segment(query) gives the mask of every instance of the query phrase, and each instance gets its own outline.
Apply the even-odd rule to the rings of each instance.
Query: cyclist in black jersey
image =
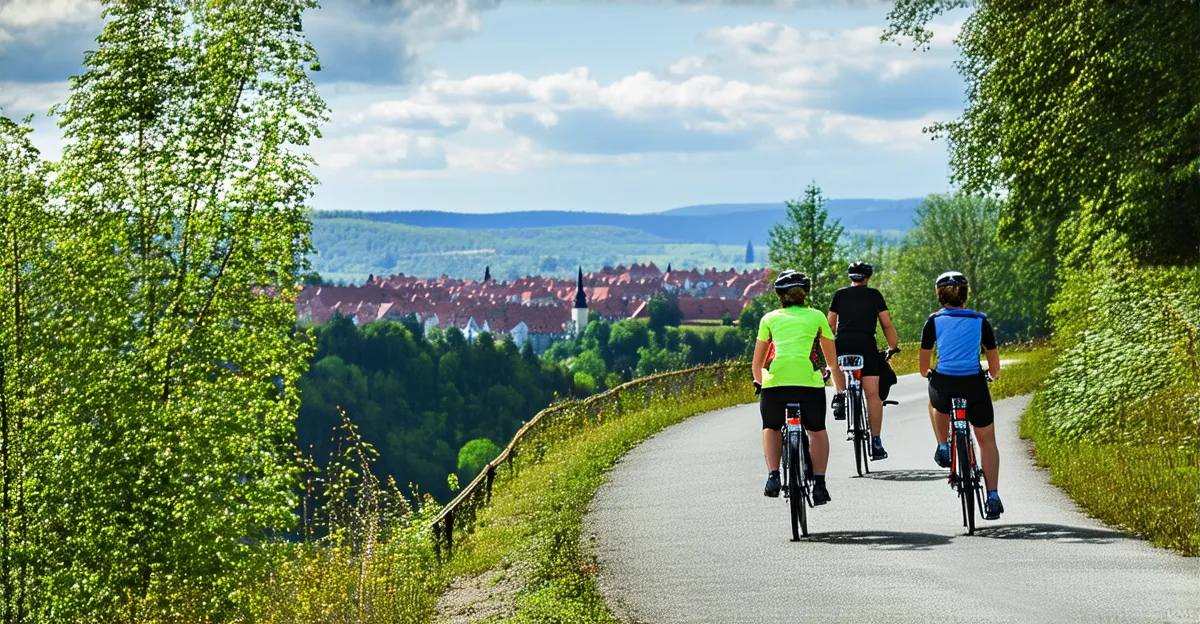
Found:
[[[833,297],[828,314],[828,323],[836,329],[836,345],[837,355],[859,355],[863,357],[862,386],[866,399],[869,423],[872,434],[871,460],[886,459],[888,455],[882,444],[881,433],[883,405],[880,395],[880,371],[882,363],[875,337],[877,324],[881,326],[890,349],[897,350],[898,337],[883,296],[879,291],[867,285],[873,272],[873,266],[864,262],[855,262],[850,265],[848,272],[852,285],[838,290]],[[834,396],[833,408],[835,419],[841,420],[845,418],[845,395],[840,393]]]

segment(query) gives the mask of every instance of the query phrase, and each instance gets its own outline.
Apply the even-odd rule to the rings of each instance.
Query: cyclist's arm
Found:
[[[838,320],[838,313],[832,310],[827,313],[827,320],[831,328],[836,328]]]
[[[770,345],[769,341],[757,340],[752,362],[752,374],[754,381],[760,384],[762,383],[762,371]]]
[[[998,346],[995,338],[993,329],[989,322],[985,319],[982,325],[982,344],[988,364],[988,374],[993,379],[998,379],[1000,371],[1000,359],[998,353]]]
[[[998,379],[1000,371],[1000,359],[998,353],[998,349],[992,349],[985,351],[985,353],[988,364],[988,374],[993,380]]]
[[[898,336],[894,327],[890,314],[887,310],[882,310],[879,315],[881,326],[890,349],[895,350],[898,346]]]
[[[929,377],[932,356],[932,350],[936,343],[936,329],[932,316],[927,321],[922,331],[922,335],[919,353],[919,371],[922,377]]]
[[[845,389],[845,381],[844,376],[838,364],[837,359],[836,346],[834,340],[821,334],[820,339],[820,345],[823,355],[828,366],[835,386],[838,392],[843,392]]]
[[[921,377],[928,377],[929,375],[932,356],[932,350],[923,348],[919,352],[919,369]]]

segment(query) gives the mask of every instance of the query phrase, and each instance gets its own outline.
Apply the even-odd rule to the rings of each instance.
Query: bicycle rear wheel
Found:
[[[804,468],[805,464],[799,433],[788,434],[787,454],[793,469],[789,471],[787,487],[789,488],[789,504],[791,515],[791,524],[793,541],[798,541],[802,536],[808,536],[806,510],[807,512],[806,495],[802,486],[805,472]]]
[[[967,529],[968,535],[973,535],[975,527],[975,505],[978,493],[978,483],[972,465],[968,439],[966,435],[955,433],[955,451],[960,483],[960,496],[962,501],[964,525]]]

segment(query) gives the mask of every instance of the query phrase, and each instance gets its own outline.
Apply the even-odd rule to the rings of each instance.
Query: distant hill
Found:
[[[318,253],[313,259],[314,268],[327,278],[360,282],[370,274],[404,273],[421,276],[479,277],[487,265],[500,280],[530,274],[565,276],[581,263],[586,270],[637,262],[673,263],[677,268],[711,267],[747,269],[764,265],[768,230],[785,216],[784,204],[748,203],[689,206],[652,214],[636,215],[592,212],[544,211],[473,214],[427,211],[362,212],[319,212],[314,215],[313,241]],[[895,238],[910,227],[918,199],[891,200],[845,199],[828,201],[827,209],[852,234],[875,232]],[[757,249],[755,262],[745,263],[745,244],[751,240]]]
[[[428,211],[356,212],[335,212],[317,213],[316,218],[345,218],[425,227],[473,230],[492,230],[573,226],[602,226],[638,230],[657,237],[683,243],[728,244],[765,243],[769,229],[784,216],[784,204],[725,204],[684,207],[660,213],[638,215],[593,212],[539,211],[475,214]],[[906,230],[911,226],[914,209],[920,199],[888,200],[869,200],[847,199],[829,201],[827,205],[831,217],[840,219],[843,226],[852,231],[897,232]]]

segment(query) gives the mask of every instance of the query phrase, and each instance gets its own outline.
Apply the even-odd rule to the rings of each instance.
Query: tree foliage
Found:
[[[481,472],[485,466],[499,455],[502,449],[489,439],[485,438],[477,438],[463,445],[458,454],[458,471],[464,482],[468,482]]]
[[[53,359],[46,353],[47,337],[37,330],[37,322],[45,313],[47,284],[36,278],[47,269],[49,216],[46,211],[48,169],[28,138],[30,128],[0,116],[0,549],[0,607],[5,622],[23,622],[41,599],[38,584],[45,543],[37,529],[37,514],[30,511],[37,503],[37,467],[45,447],[42,413],[46,379],[53,373]]]
[[[827,308],[837,287],[840,275],[839,266],[839,246],[844,229],[836,218],[831,221],[825,206],[826,200],[815,183],[806,188],[803,200],[786,201],[786,221],[775,225],[769,232],[768,258],[771,266],[779,270],[788,269],[800,271],[808,275],[812,281],[812,287],[807,304],[820,310]]]
[[[524,422],[552,403],[556,396],[591,392],[574,386],[574,372],[554,362],[543,361],[507,340],[496,343],[488,332],[479,335],[473,344],[456,328],[434,333],[427,340],[418,324],[382,321],[358,327],[347,317],[336,316],[330,322],[315,328],[317,351],[311,367],[299,382],[302,399],[297,426],[300,443],[316,457],[327,457],[332,450],[330,432],[340,426],[339,408],[357,424],[361,437],[381,451],[377,469],[403,483],[414,483],[443,501],[449,499],[445,476],[459,468],[459,452],[472,439],[508,440]]]
[[[913,228],[906,236],[899,250],[891,254],[894,261],[882,267],[878,266],[871,283],[887,296],[893,318],[903,339],[917,341],[926,316],[939,308],[934,287],[936,276],[951,269],[963,272],[970,282],[970,307],[988,314],[1001,341],[1046,335],[1047,311],[1053,284],[1053,261],[1046,247],[1035,239],[1003,243],[997,237],[1002,202],[989,198],[956,194],[952,195],[931,195],[918,206]]]
[[[293,524],[298,472],[290,440],[300,399],[294,389],[308,353],[307,341],[294,331],[294,298],[308,248],[307,202],[314,182],[306,149],[326,113],[307,72],[316,57],[300,31],[300,15],[316,4],[309,0],[206,2],[109,0],[103,3],[106,23],[63,105],[55,108],[66,141],[48,203],[5,188],[4,204],[19,225],[47,217],[45,261],[14,264],[20,256],[5,251],[5,280],[15,296],[5,301],[6,349],[21,327],[36,327],[46,375],[26,388],[37,392],[36,402],[14,400],[15,409],[35,409],[39,444],[26,465],[39,486],[28,491],[24,514],[38,546],[29,565],[40,576],[28,618],[62,621],[158,620],[163,613],[191,620],[226,619],[247,606],[246,584],[268,560],[267,537]],[[26,372],[27,351],[12,360],[14,373]],[[30,162],[5,158],[4,175]],[[25,280],[40,287],[17,294],[15,279]],[[35,294],[43,299],[16,312],[23,298]]]
[[[1149,264],[1194,263],[1200,256],[1200,212],[1190,208],[1200,204],[1200,65],[1193,62],[1200,37],[1200,6],[1193,2],[1112,3],[1094,0],[1042,3],[982,0],[964,24],[958,40],[964,55],[958,66],[967,83],[967,106],[962,118],[933,126],[931,131],[950,140],[953,176],[969,192],[1007,192],[1003,218],[1006,233],[1014,238],[1045,231],[1057,232],[1060,256],[1068,266],[1085,267],[1112,261]],[[891,14],[893,34],[919,33],[934,15],[964,3],[939,0],[899,2]]]

